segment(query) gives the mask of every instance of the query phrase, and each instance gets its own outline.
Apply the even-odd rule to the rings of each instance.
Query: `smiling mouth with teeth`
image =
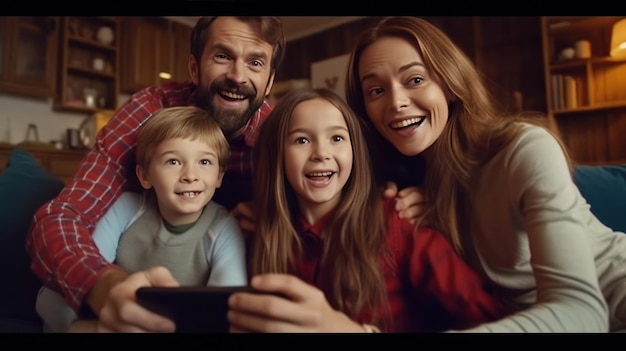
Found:
[[[197,196],[202,192],[198,191],[191,191],[187,192],[181,192],[176,194],[179,195],[180,195],[184,197],[195,197]]]
[[[329,179],[336,173],[334,172],[319,172],[317,173],[311,173],[306,175],[306,177],[313,180],[318,180]]]
[[[398,122],[392,123],[390,125],[391,128],[396,129],[400,129],[412,126],[418,126],[422,124],[422,122],[427,118],[425,117],[414,117],[416,118],[411,118],[403,120]]]
[[[226,91],[220,91],[220,95],[224,96],[223,97],[235,100],[242,100],[246,99],[246,96],[232,92]]]

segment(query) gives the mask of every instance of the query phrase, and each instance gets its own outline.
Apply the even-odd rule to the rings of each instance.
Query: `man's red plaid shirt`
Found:
[[[68,183],[58,196],[40,208],[36,213],[25,245],[32,258],[32,270],[46,285],[61,292],[74,310],[78,311],[86,295],[95,284],[101,273],[112,265],[100,253],[92,238],[94,226],[124,190],[140,189],[134,175],[134,148],[141,125],[155,112],[164,107],[192,105],[195,85],[188,83],[169,83],[159,87],[150,87],[136,93],[115,114],[107,124],[98,134],[94,148],[86,155],[72,181]],[[259,126],[273,108],[265,101],[261,108],[252,117],[240,138],[231,141],[231,160],[221,188],[217,189],[214,200],[229,208],[241,201],[251,200],[252,168],[251,148]]]

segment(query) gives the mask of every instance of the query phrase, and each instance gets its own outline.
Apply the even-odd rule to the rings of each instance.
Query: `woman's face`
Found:
[[[381,135],[395,146],[397,150],[406,156],[413,156],[421,153],[431,146],[441,134],[448,119],[448,102],[444,92],[436,77],[428,71],[420,54],[411,44],[403,39],[394,37],[383,37],[364,50],[359,62],[359,76],[362,86],[366,113]]]

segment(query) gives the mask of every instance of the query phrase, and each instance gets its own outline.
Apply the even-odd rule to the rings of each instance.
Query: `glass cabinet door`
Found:
[[[47,16],[29,16],[27,17],[4,17],[0,23],[0,58],[2,62],[0,74],[0,88],[10,92],[37,97],[54,97],[55,68],[57,60],[57,54],[58,22],[56,18]]]

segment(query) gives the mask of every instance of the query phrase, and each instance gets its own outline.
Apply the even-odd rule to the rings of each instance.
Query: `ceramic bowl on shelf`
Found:
[[[564,49],[563,49],[560,54],[560,59],[563,60],[569,60],[574,58],[576,53],[574,49],[574,48],[569,47]]]
[[[102,26],[97,29],[96,37],[99,42],[103,44],[109,45],[113,43],[114,38],[114,34],[112,28],[107,26]]]

